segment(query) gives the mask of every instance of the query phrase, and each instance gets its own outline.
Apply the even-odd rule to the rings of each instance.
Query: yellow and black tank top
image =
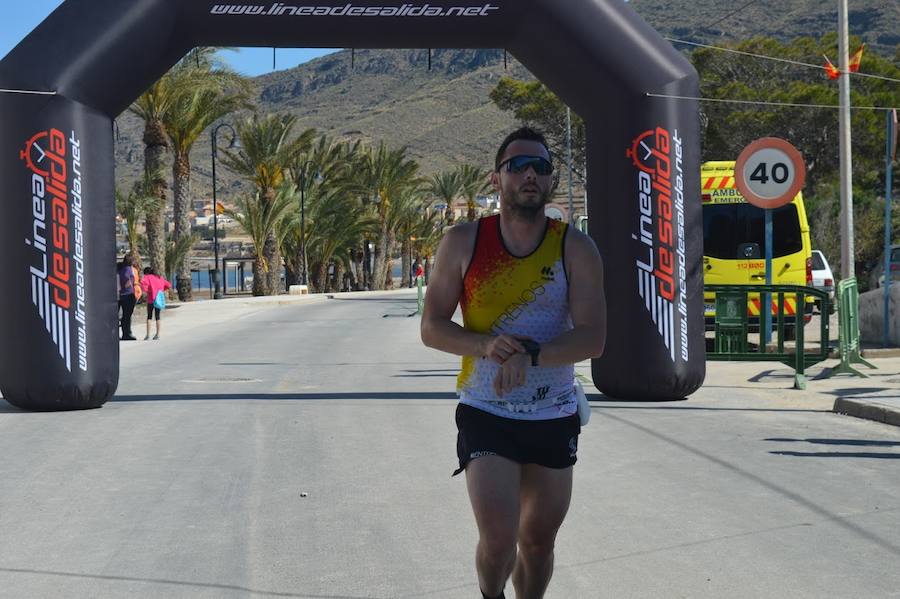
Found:
[[[564,247],[567,225],[547,217],[543,240],[531,254],[521,257],[512,255],[506,248],[501,235],[499,214],[479,220],[473,256],[464,277],[461,306],[465,329],[491,335],[507,334],[529,337],[540,343],[547,343],[572,327],[568,302],[568,283],[564,263]],[[493,391],[493,382],[500,368],[495,362],[480,357],[464,356],[457,382],[457,392],[461,402],[499,416],[525,420],[543,420],[564,417],[576,413],[577,407],[574,391],[574,366],[542,367],[529,367],[526,384],[500,397]]]

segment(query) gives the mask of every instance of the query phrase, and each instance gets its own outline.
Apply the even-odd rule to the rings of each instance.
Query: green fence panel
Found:
[[[716,294],[715,335],[712,352],[707,352],[707,359],[714,361],[777,361],[795,368],[795,388],[806,389],[805,369],[828,358],[830,340],[829,336],[830,330],[829,326],[830,300],[827,293],[810,287],[789,285],[705,285],[704,291]],[[810,352],[805,346],[805,321],[807,297],[817,298],[820,303],[821,318],[819,350]],[[767,305],[760,305],[760,329],[758,351],[751,351],[748,339],[749,329],[748,307],[750,294],[768,294],[774,301]],[[763,342],[762,310],[772,310],[773,303],[776,310],[775,326],[778,333],[778,343],[774,349],[767,348]],[[793,318],[796,341],[794,352],[785,347],[784,340],[788,318]],[[785,296],[794,296],[796,309],[794,315],[785,315],[788,304]]]
[[[715,352],[724,354],[748,353],[748,324],[747,293],[737,292],[724,292],[716,294],[715,339]]]
[[[855,368],[851,364],[862,364],[874,369],[874,365],[862,358],[861,354],[858,303],[859,298],[858,285],[855,278],[849,278],[839,282],[837,290],[837,299],[839,314],[839,335],[840,363],[825,374],[825,378],[838,374],[849,374],[866,378],[868,376]]]
[[[423,289],[424,281],[424,277],[418,276],[420,277],[416,277],[417,281],[417,312],[420,316],[423,312],[424,308],[424,293]]]

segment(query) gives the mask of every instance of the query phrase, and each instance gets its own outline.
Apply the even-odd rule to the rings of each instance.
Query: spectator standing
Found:
[[[144,269],[144,276],[141,282],[141,285],[146,296],[147,308],[146,334],[144,340],[150,339],[151,320],[155,318],[155,333],[154,340],[160,340],[161,324],[160,320],[162,311],[156,304],[157,294],[163,293],[167,290],[172,288],[171,283],[164,278],[156,274],[149,266]]]
[[[119,307],[121,311],[120,325],[121,331],[121,340],[133,340],[137,339],[132,335],[131,325],[131,321],[136,301],[135,288],[135,278],[133,268],[133,259],[130,254],[126,254],[118,266]]]

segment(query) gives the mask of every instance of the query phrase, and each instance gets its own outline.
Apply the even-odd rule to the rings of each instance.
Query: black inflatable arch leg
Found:
[[[0,220],[0,235],[3,251],[0,260],[0,280],[13,283],[3,287],[0,326],[0,391],[10,404],[32,410],[63,410],[101,407],[114,393],[117,385],[119,361],[116,327],[117,299],[115,272],[114,197],[110,194],[113,177],[111,119],[75,102],[59,96],[0,94],[0,114],[16,114],[15,119],[0,118],[0,140],[17,143],[19,151],[0,154],[0,176],[4,189],[4,218]]]

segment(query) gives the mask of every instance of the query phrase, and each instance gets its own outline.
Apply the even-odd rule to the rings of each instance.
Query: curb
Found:
[[[900,357],[900,348],[892,348],[861,348],[860,353],[861,357],[869,359],[890,358]],[[829,358],[834,359],[839,359],[841,358],[839,346],[829,351]]]
[[[863,347],[861,351],[862,358],[877,358],[900,357],[900,348],[896,347],[880,348],[867,348]]]
[[[833,412],[864,419],[871,420],[894,426],[900,427],[900,411],[886,406],[866,402],[843,398],[837,398],[834,403]]]

